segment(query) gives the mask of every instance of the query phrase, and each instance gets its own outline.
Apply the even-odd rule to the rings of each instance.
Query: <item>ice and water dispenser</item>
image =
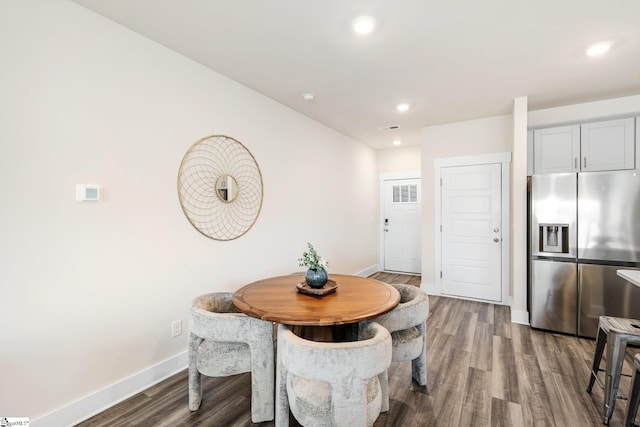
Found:
[[[556,253],[569,253],[569,224],[539,224],[539,238],[539,252]]]

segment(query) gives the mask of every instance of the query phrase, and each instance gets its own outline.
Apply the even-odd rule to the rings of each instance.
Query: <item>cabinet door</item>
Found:
[[[581,124],[581,171],[598,171],[611,170],[634,169],[635,165],[635,151],[634,118],[623,119]]]
[[[567,126],[534,130],[534,170],[535,174],[575,172],[579,171],[580,144],[580,125]]]
[[[595,338],[598,330],[599,316],[610,316],[640,319],[640,288],[634,285],[617,275],[618,266],[579,264],[578,270],[579,280],[578,336]],[[637,268],[625,267],[623,268],[636,270]]]
[[[570,262],[558,262],[547,260],[531,260],[531,300],[530,323],[531,327],[572,334],[576,334],[577,328],[577,265]]]

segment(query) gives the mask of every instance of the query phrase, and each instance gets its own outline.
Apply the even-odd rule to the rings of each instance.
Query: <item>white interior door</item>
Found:
[[[446,167],[441,169],[441,239],[442,251],[441,260],[442,294],[491,301],[502,301],[502,246],[501,213],[502,201],[501,164],[486,164],[481,165]]]
[[[383,222],[384,230],[384,270],[421,274],[420,214],[421,204],[420,179],[407,179],[405,180],[392,180],[384,181],[384,201],[385,205]]]

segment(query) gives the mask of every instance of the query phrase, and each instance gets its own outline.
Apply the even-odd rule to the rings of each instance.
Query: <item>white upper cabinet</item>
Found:
[[[634,118],[581,124],[581,171],[598,171],[611,170],[634,169],[635,165],[635,149]]]
[[[534,173],[537,174],[634,169],[636,161],[635,118],[620,119],[534,130]]]
[[[534,170],[535,174],[561,173],[564,172],[576,172],[579,170],[580,144],[580,125],[574,125],[570,126],[566,126],[534,130]]]

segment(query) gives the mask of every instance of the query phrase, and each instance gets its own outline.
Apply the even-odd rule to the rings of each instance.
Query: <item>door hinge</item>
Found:
[[[440,226],[439,229],[440,227],[440,232],[442,232],[442,225],[440,225]]]
[[[443,180],[441,177],[440,179],[440,184],[441,188],[443,184]]]
[[[441,270],[440,272],[440,278],[444,277],[443,276],[443,274]]]

